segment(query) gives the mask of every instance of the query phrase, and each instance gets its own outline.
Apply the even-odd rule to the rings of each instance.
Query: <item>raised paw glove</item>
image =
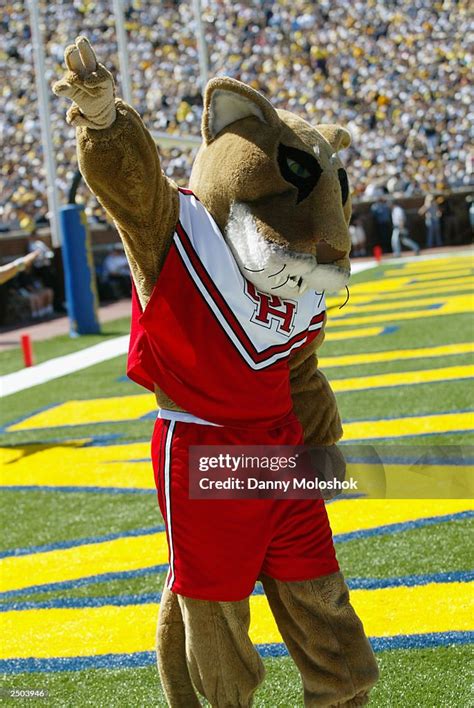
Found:
[[[74,44],[67,47],[64,54],[65,61],[68,71],[63,79],[54,84],[52,90],[58,96],[65,96],[73,101],[73,105],[69,109],[66,116],[67,122],[77,127],[84,126],[99,130],[109,128],[116,119],[115,98],[115,85],[112,75],[102,64],[98,64],[95,53],[86,37],[79,36]]]

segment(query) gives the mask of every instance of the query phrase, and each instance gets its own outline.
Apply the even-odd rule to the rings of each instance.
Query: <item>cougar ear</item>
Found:
[[[342,149],[349,147],[351,143],[351,133],[345,128],[336,124],[320,124],[315,126],[316,130],[318,130],[329,143],[336,153],[337,152]]]
[[[276,128],[280,121],[277,112],[266,98],[258,92],[240,81],[226,77],[217,77],[209,81],[206,87],[204,99],[204,107],[201,130],[204,141],[208,144],[227,126],[237,121],[250,116],[255,116],[264,123]]]

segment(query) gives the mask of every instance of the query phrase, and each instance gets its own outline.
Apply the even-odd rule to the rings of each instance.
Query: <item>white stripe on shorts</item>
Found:
[[[171,448],[174,429],[175,425],[175,421],[171,421],[167,432],[165,444],[164,469],[164,487],[166,511],[166,517],[169,545],[169,570],[167,580],[167,587],[171,589],[175,579],[174,564],[174,555],[172,531],[171,506]]]

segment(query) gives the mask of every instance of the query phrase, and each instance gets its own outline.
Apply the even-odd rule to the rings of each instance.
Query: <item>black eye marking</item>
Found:
[[[341,189],[342,199],[342,204],[345,205],[349,195],[349,185],[346,171],[342,168],[338,168],[338,176]]]
[[[278,150],[278,164],[282,175],[285,180],[298,188],[298,193],[297,204],[304,199],[310,194],[318,182],[322,174],[322,170],[318,162],[313,156],[306,152],[280,144]]]

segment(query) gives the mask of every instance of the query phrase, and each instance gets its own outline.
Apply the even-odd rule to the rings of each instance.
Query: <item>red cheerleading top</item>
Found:
[[[228,245],[213,218],[190,190],[180,190],[180,214],[170,249],[147,306],[142,310],[135,288],[132,289],[132,318],[127,373],[132,380],[153,392],[157,386],[181,408],[194,416],[219,425],[268,427],[279,425],[292,411],[288,361],[291,354],[314,339],[323,326],[325,307],[324,296],[310,290],[294,301],[259,291],[243,277]]]

